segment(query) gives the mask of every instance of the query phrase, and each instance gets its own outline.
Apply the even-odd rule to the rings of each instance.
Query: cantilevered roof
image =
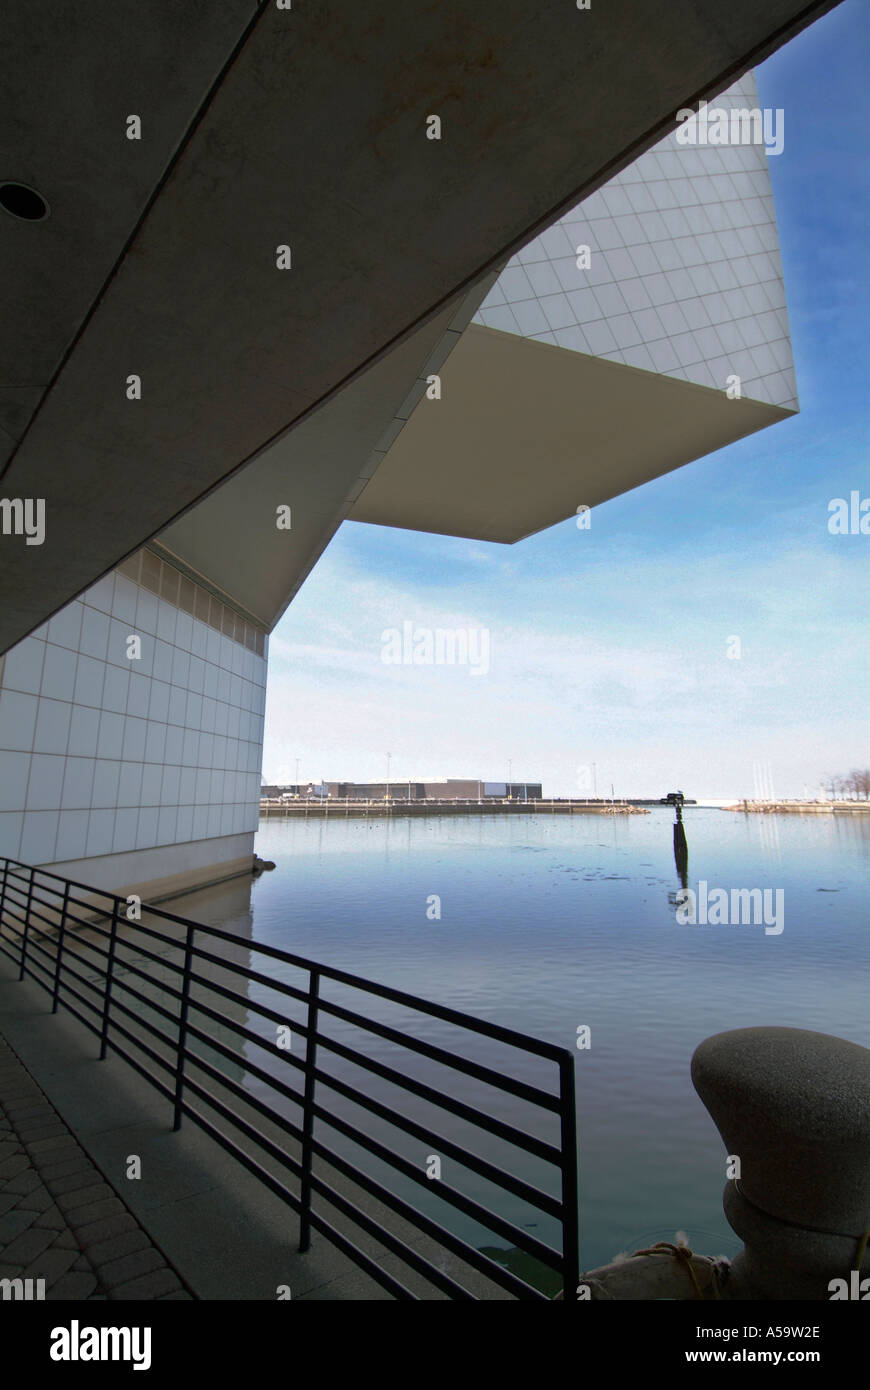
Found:
[[[726,392],[472,324],[442,369],[442,399],[422,399],[350,512],[350,520],[511,543],[573,515],[580,506],[592,507],[793,414],[791,410],[748,399],[728,399]]]
[[[673,125],[677,110],[718,92],[834,4],[836,0],[729,0],[726,23],[719,0],[613,0],[590,8],[522,0],[398,6],[393,0],[280,9],[273,3],[178,4],[176,0],[90,0],[76,6],[17,5],[5,16],[1,82],[7,111],[0,179],[28,184],[47,200],[48,218],[26,223],[0,212],[0,256],[7,271],[0,304],[0,424],[7,449],[0,494],[46,501],[46,543],[28,547],[22,537],[0,537],[0,651],[4,650],[261,452],[566,209],[625,166]],[[323,512],[347,497],[345,469],[323,482]],[[440,142],[425,138],[431,113],[443,121]],[[276,269],[276,251],[291,247],[292,270]],[[127,139],[129,116],[141,117],[141,140]],[[130,375],[141,377],[141,400],[126,395]]]

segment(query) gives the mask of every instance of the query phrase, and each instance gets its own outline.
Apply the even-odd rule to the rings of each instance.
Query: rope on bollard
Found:
[[[670,1253],[687,1270],[699,1300],[704,1300],[704,1291],[698,1282],[692,1261],[697,1258],[707,1262],[711,1272],[711,1280],[714,1299],[720,1300],[718,1281],[718,1267],[712,1257],[696,1256],[687,1244],[675,1244],[670,1242],[660,1241],[651,1247],[633,1252],[632,1258],[637,1257]]]

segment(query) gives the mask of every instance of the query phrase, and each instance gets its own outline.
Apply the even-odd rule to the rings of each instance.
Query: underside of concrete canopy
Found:
[[[0,77],[6,111],[0,178],[38,191],[48,214],[38,221],[0,212],[0,257],[6,269],[0,305],[0,497],[45,500],[45,543],[28,546],[23,535],[0,535],[0,652],[327,403],[338,391],[457,303],[476,280],[670,130],[678,109],[713,96],[837,2],[800,0],[706,0],[616,0],[581,11],[568,0],[505,0],[487,7],[470,0],[307,4],[281,10],[274,3],[99,0],[66,8],[36,0],[5,15]],[[317,475],[317,511],[338,520],[353,501],[347,466],[326,453]],[[317,547],[312,535],[280,579],[286,598]],[[408,392],[397,378],[385,429]],[[418,373],[430,349],[428,338],[409,351]],[[430,115],[441,118],[441,140],[426,138]],[[131,377],[141,382],[141,398],[129,398]]]
[[[491,276],[468,295],[454,301],[294,428],[167,528],[151,543],[164,557],[196,578],[205,578],[266,629],[273,627],[374,472],[381,466],[396,435],[415,408],[429,372],[440,372],[491,282]],[[278,508],[290,508],[280,519],[290,524],[278,526]]]
[[[441,371],[443,395],[436,403],[422,399],[348,515],[353,520],[492,541],[512,543],[577,513],[578,507],[592,507],[796,413],[751,399],[729,399],[726,392],[472,324]]]

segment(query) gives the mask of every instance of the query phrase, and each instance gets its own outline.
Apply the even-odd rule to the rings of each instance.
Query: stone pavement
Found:
[[[120,1300],[191,1299],[190,1293],[97,1167],[85,1153],[5,1039],[0,1036],[0,1279],[44,1279],[46,1300]],[[0,1298],[12,1297],[3,1284]]]

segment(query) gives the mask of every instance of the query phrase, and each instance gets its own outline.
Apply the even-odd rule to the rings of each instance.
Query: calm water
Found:
[[[828,1031],[870,1047],[870,933],[867,926],[870,817],[765,817],[686,808],[690,886],[784,889],[784,931],[766,935],[763,925],[684,926],[677,924],[670,810],[629,817],[548,816],[406,819],[272,819],[261,823],[256,852],[278,865],[251,887],[251,920],[239,911],[238,888],[186,896],[174,904],[179,911],[574,1049],[578,1025],[590,1026],[592,1047],[576,1054],[580,1141],[582,1264],[588,1269],[619,1252],[686,1230],[696,1249],[731,1254],[739,1244],[720,1214],[725,1162],[722,1146],[690,1083],[689,1064],[695,1045],[714,1032],[739,1026],[776,1024]],[[479,1087],[460,1079],[455,1093],[480,1104]],[[426,917],[430,894],[441,899],[441,920]]]

